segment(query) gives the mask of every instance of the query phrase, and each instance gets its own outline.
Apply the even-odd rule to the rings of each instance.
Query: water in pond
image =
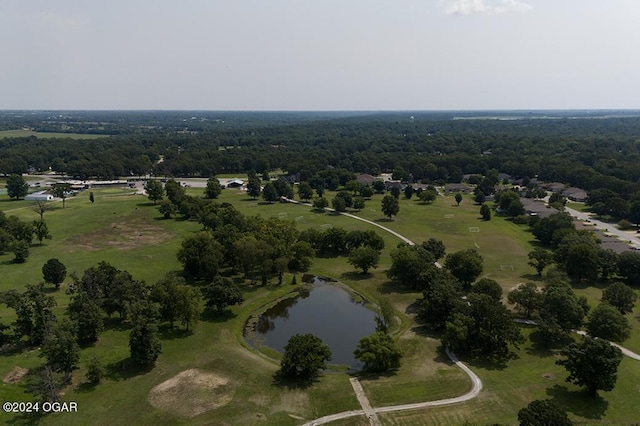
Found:
[[[304,291],[297,297],[283,300],[263,313],[259,318],[254,331],[262,342],[267,346],[282,352],[290,337],[296,334],[310,333],[318,337],[329,346],[332,352],[331,364],[347,365],[352,369],[358,369],[362,364],[356,360],[353,353],[360,339],[375,332],[375,313],[352,300],[352,296],[347,292],[339,287],[318,280],[309,291]]]

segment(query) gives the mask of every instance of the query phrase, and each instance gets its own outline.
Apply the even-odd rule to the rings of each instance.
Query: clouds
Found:
[[[460,15],[483,14],[503,14],[513,12],[524,13],[533,7],[524,1],[520,0],[441,0],[441,6],[446,15]]]

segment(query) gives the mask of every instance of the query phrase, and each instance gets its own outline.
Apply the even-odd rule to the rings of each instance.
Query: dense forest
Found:
[[[207,177],[223,173],[263,173],[277,168],[309,181],[317,174],[333,175],[393,173],[400,180],[428,183],[460,182],[464,174],[486,175],[492,169],[518,178],[537,178],[543,181],[557,181],[587,190],[608,189],[624,200],[631,201],[640,196],[638,182],[640,178],[640,113],[627,111],[579,112],[521,112],[479,113],[475,112],[311,113],[281,112],[261,113],[181,111],[30,112],[5,111],[0,113],[0,129],[28,129],[44,132],[102,133],[112,137],[97,139],[40,139],[36,137],[6,137],[0,140],[0,173],[7,174],[49,170],[79,178],[111,179],[120,176],[156,175],[179,177]]]

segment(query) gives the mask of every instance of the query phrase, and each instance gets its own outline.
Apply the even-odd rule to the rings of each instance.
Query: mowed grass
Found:
[[[309,388],[289,388],[276,385],[272,376],[279,366],[276,358],[248,347],[241,336],[245,319],[292,289],[289,274],[283,286],[244,286],[245,302],[224,318],[205,315],[190,335],[178,330],[161,329],[163,351],[154,370],[142,371],[129,367],[128,324],[120,325],[114,319],[95,345],[83,349],[81,362],[62,400],[78,402],[80,413],[51,415],[38,420],[44,424],[232,424],[295,425],[325,415],[360,408],[346,373],[328,372]],[[33,247],[26,264],[13,265],[10,253],[0,257],[3,276],[0,291],[41,281],[40,267],[49,257],[58,257],[72,271],[79,273],[103,259],[132,273],[135,278],[153,282],[168,272],[181,269],[175,255],[183,238],[200,229],[197,223],[160,219],[157,209],[145,197],[132,195],[129,190],[112,189],[95,191],[96,203],[90,203],[86,192],[67,200],[66,206],[44,214],[54,238],[41,247]],[[568,390],[556,389],[553,397],[570,409],[575,419],[602,424],[630,423],[636,418],[633,403],[637,400],[638,364],[625,359],[616,391],[602,394],[610,408],[601,413],[584,411],[589,405],[575,388],[565,385],[562,370],[555,365],[553,354],[533,352],[528,342],[503,370],[484,365],[471,365],[486,383],[479,399],[458,405],[381,416],[385,424],[460,424],[466,421],[515,423],[517,411],[533,399],[550,397],[546,389],[558,384]],[[439,341],[425,337],[413,324],[406,310],[421,294],[399,290],[390,284],[384,272],[390,264],[389,253],[400,240],[378,229],[386,244],[378,268],[365,275],[354,270],[344,257],[315,259],[311,273],[337,278],[374,303],[385,297],[396,307],[399,321],[394,334],[405,354],[404,365],[395,375],[362,378],[363,387],[374,407],[444,398],[464,394],[470,387],[469,379],[438,352]],[[401,199],[400,215],[389,222],[379,213],[381,196],[375,196],[358,215],[376,220],[419,243],[431,237],[443,239],[449,251],[476,247],[485,259],[485,274],[499,281],[506,288],[529,277],[534,271],[526,265],[532,237],[525,229],[495,216],[489,223],[478,220],[478,208],[467,197],[458,208],[452,197],[440,198],[432,205]],[[339,215],[312,212],[310,207],[278,203],[268,204],[235,190],[224,190],[219,201],[233,203],[243,214],[294,220],[300,228],[338,226],[348,229],[377,229],[371,225]],[[229,381],[225,388],[210,390],[195,387],[175,388],[176,392],[164,395],[161,408],[151,404],[150,393],[157,386],[190,369],[198,369]],[[27,353],[0,356],[0,373],[3,377],[16,366],[35,369],[44,363],[37,349]],[[178,408],[189,408],[202,394],[209,399],[230,398],[226,404],[191,418],[177,415]],[[97,388],[86,385],[84,377],[87,362],[95,353],[108,368],[108,376]],[[0,201],[0,209],[30,220],[38,218],[25,201]],[[22,383],[0,385],[2,400],[29,400]],[[69,296],[60,291],[52,293],[58,303],[57,314],[61,315]],[[4,324],[12,321],[14,312],[1,306],[0,315]],[[334,423],[347,425],[368,424],[362,416]],[[514,268],[496,272],[494,265],[513,264]],[[189,194],[202,196],[203,188],[187,188]],[[0,423],[17,419],[3,412]],[[469,226],[479,226],[480,233],[468,233]],[[541,376],[549,371],[555,374],[553,381]],[[23,416],[21,422],[34,423],[34,417]]]
[[[0,139],[8,138],[21,137],[29,137],[34,136],[38,138],[59,138],[82,139],[96,139],[100,138],[109,137],[109,135],[93,134],[66,133],[46,132],[40,132],[28,130],[20,129],[22,130],[14,130],[0,131]]]

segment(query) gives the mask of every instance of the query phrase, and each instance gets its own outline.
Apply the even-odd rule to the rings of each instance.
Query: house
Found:
[[[523,198],[521,197],[520,199],[522,203],[525,210],[525,214],[531,216],[538,216],[542,218],[548,217],[554,214],[560,212],[556,209],[548,206],[543,202],[533,200],[535,199]]]
[[[357,181],[364,186],[372,186],[376,179],[375,177],[369,174],[361,174],[355,178]]]
[[[510,174],[504,173],[498,173],[498,178],[500,183],[505,182],[512,183],[512,177]]]
[[[445,194],[455,193],[459,193],[468,194],[471,192],[471,187],[465,184],[459,183],[451,183],[445,185]]]
[[[588,196],[585,190],[575,187],[570,187],[572,188],[568,188],[562,192],[562,196],[563,195],[568,199],[575,202],[583,202],[587,201]]]
[[[546,183],[542,185],[541,186],[545,189],[552,192],[557,193],[564,191],[566,187],[566,185],[562,183],[557,182],[554,182],[550,183]]]
[[[26,195],[24,198],[25,201],[50,201],[54,199],[53,195],[44,191],[41,191]]]
[[[386,190],[390,190],[393,188],[397,188],[402,191],[408,185],[406,184],[405,184],[400,181],[389,180],[384,182],[385,188]]]
[[[229,188],[238,188],[242,187],[244,183],[242,180],[238,179],[232,179],[226,183],[226,187]]]

